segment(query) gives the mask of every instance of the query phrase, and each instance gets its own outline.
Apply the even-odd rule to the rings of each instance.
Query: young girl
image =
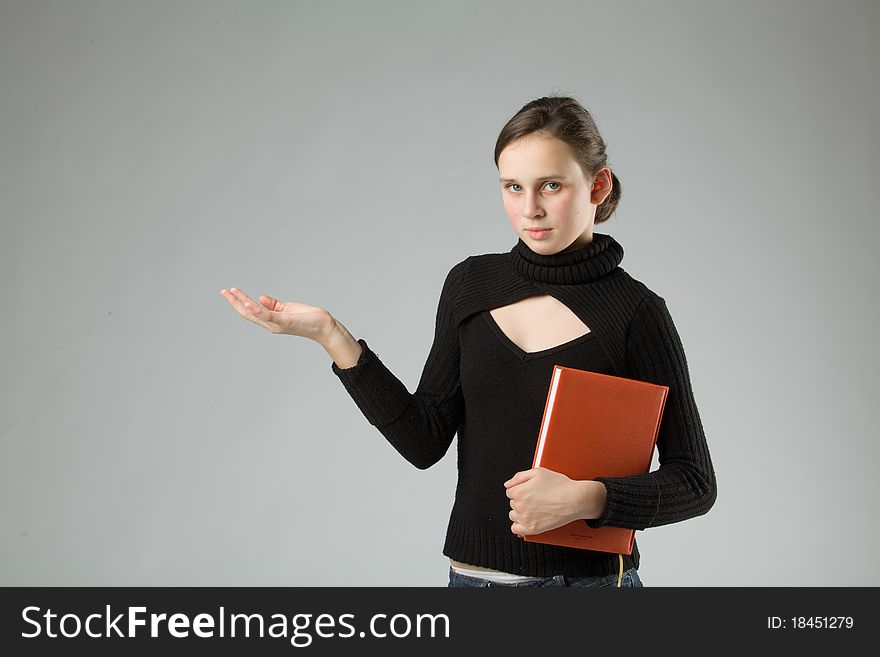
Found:
[[[691,385],[683,347],[664,299],[619,267],[624,249],[611,235],[594,232],[594,225],[608,221],[621,196],[620,182],[607,165],[605,145],[589,112],[573,98],[549,96],[528,103],[503,127],[494,150],[504,206],[518,240],[510,251],[471,256],[450,268],[439,298],[433,342],[415,393],[411,394],[362,339],[356,339],[324,308],[261,296],[259,304],[235,288],[220,291],[239,314],[273,332],[309,337],[322,345],[332,359],[331,368],[367,419],[415,468],[426,469],[441,459],[458,433],[458,481],[443,552],[450,559],[449,586],[642,586],[638,573],[640,557],[636,541],[630,556],[525,541],[516,536],[540,533],[582,518],[591,527],[615,526],[639,530],[682,521],[708,512],[717,497],[715,475]],[[544,468],[530,468],[554,364],[670,386],[657,441],[660,468],[647,474],[580,481]]]

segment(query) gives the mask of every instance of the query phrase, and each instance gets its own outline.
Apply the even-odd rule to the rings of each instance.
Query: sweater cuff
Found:
[[[411,400],[411,396],[403,383],[387,368],[370,348],[364,339],[357,339],[363,349],[356,364],[349,368],[340,368],[331,360],[331,370],[338,377],[349,394],[371,425],[378,427],[392,422],[402,415]]]
[[[605,509],[600,517],[595,519],[584,519],[588,526],[595,529],[606,525],[634,529],[643,529],[651,525],[659,509],[660,493],[658,485],[654,480],[644,475],[638,475],[634,477],[596,477],[594,481],[600,481],[605,485],[607,493]]]

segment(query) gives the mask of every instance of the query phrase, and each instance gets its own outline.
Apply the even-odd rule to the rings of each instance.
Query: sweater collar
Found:
[[[510,253],[511,264],[518,273],[527,279],[542,283],[557,284],[576,284],[588,282],[606,275],[615,269],[623,258],[623,248],[611,235],[593,232],[593,238],[590,243],[576,250],[565,253],[546,255],[535,253],[520,237]]]

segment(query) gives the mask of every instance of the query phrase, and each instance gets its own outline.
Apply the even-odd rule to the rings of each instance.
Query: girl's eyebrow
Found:
[[[565,176],[556,174],[552,174],[550,175],[541,177],[536,179],[536,181],[543,181],[551,179],[565,179]],[[516,179],[508,178],[503,178],[499,179],[501,183],[506,183],[517,182]]]

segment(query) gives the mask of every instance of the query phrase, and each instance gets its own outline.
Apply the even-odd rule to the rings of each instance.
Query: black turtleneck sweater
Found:
[[[510,530],[509,503],[503,483],[518,471],[530,469],[554,363],[669,386],[669,391],[657,441],[659,468],[651,473],[622,477],[597,477],[607,488],[606,506],[601,518],[584,521],[592,527],[615,526],[639,530],[682,521],[708,512],[716,498],[715,474],[691,386],[685,353],[664,299],[619,267],[624,250],[612,236],[594,232],[592,243],[574,251],[549,255],[536,254],[520,238],[510,252],[471,256],[452,267],[445,280],[439,300],[433,342],[416,391],[412,395],[361,338],[362,354],[354,367],[342,369],[332,362],[331,367],[368,421],[375,426],[404,458],[421,470],[432,466],[445,455],[454,437],[458,434],[458,484],[442,553],[456,560],[521,575],[607,575],[618,572],[618,556],[613,554],[523,541]],[[497,326],[488,311],[534,295],[551,295],[569,307],[590,329],[590,333],[550,349],[528,353],[518,348]],[[624,556],[624,568],[639,567],[639,550],[635,541],[632,554]]]

